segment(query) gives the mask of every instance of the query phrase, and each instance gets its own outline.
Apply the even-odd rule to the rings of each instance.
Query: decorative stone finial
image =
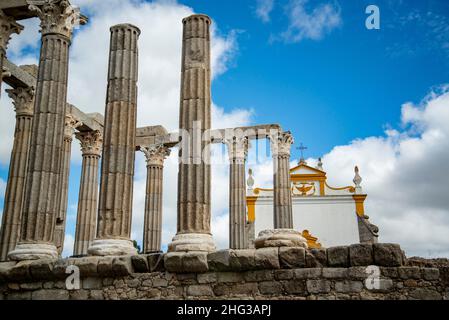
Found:
[[[19,34],[24,28],[24,27],[15,21],[15,19],[4,14],[4,13],[1,9],[0,12],[0,50],[2,50],[6,51],[10,38],[11,40],[11,35],[14,33]]]
[[[354,172],[355,170],[355,176],[353,180],[353,181],[355,185],[355,193],[358,194],[362,193],[362,189],[361,185],[362,179],[360,175],[359,174],[359,170],[358,166],[355,166]]]
[[[87,18],[81,14],[79,8],[72,6],[68,0],[44,0],[43,4],[34,4],[30,0],[29,10],[36,12],[41,21],[40,26],[42,35],[49,34],[60,34],[70,39],[75,26],[79,25],[83,25],[87,23]]]
[[[317,169],[322,171],[324,170],[323,167],[322,158],[320,158],[322,157],[318,158],[318,162],[316,168]]]
[[[250,167],[248,171],[248,176],[247,181],[248,191],[252,191],[253,189],[254,184],[253,171]]]
[[[165,159],[169,156],[171,152],[170,148],[167,147],[162,144],[161,145],[141,146],[140,145],[140,150],[144,153],[146,157],[147,165],[156,165],[163,166],[164,162]]]
[[[102,148],[102,144],[103,140],[101,132],[97,130],[93,131],[81,132],[76,132],[75,136],[80,142],[81,147],[82,155],[88,155],[101,156]]]
[[[34,104],[34,96],[35,92],[33,87],[18,87],[14,89],[7,89],[8,96],[13,100],[13,102],[17,116],[33,116]]]

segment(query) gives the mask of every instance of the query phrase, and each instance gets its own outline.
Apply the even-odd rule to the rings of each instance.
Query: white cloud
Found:
[[[63,251],[62,253],[62,257],[68,257],[73,255],[74,243],[74,236],[68,233],[66,233],[64,243]]]
[[[257,0],[256,14],[262,21],[262,22],[266,23],[270,21],[270,15],[274,7],[274,0]]]
[[[327,34],[342,24],[341,10],[336,2],[319,4],[312,9],[307,8],[308,0],[290,0],[290,1],[286,8],[286,15],[288,16],[289,24],[288,28],[280,36],[280,40],[296,43],[305,39],[318,40],[322,39]]]

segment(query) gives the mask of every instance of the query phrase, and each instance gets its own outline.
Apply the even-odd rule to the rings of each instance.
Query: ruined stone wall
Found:
[[[449,265],[447,260],[436,264],[429,260],[406,260],[399,246],[389,244],[359,245],[307,251],[301,248],[277,248],[217,251],[208,255],[183,254],[167,259],[167,255],[154,254],[119,257],[97,257],[0,263],[0,299],[145,299],[228,299],[232,298],[251,299],[449,299]],[[80,278],[79,289],[68,290],[66,285],[69,265],[75,265],[79,271]]]

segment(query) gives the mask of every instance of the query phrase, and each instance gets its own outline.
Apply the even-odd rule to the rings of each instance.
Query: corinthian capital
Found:
[[[248,155],[248,150],[249,142],[247,136],[243,136],[239,137],[235,136],[234,137],[222,140],[227,145],[228,149],[229,158],[230,160],[234,160],[238,159],[242,160],[246,159],[247,153]]]
[[[65,123],[64,138],[67,139],[72,139],[73,134],[75,133],[75,129],[83,125],[83,123],[74,118],[71,114],[67,114],[65,118]]]
[[[40,26],[42,35],[51,34],[60,34],[70,39],[72,34],[73,28],[78,25],[82,25],[87,22],[87,18],[80,14],[79,8],[72,6],[68,0],[44,0],[43,5],[40,0],[34,4],[30,1],[29,9],[36,12],[41,21]]]
[[[150,146],[140,146],[140,150],[144,153],[146,157],[147,165],[158,165],[163,166],[164,162],[164,161],[170,154],[170,148],[167,147],[163,145],[154,145]]]
[[[34,89],[31,87],[20,87],[13,89],[7,89],[8,96],[13,100],[13,104],[15,108],[16,114],[18,116],[33,116],[34,104]]]
[[[6,51],[8,43],[10,39],[12,34],[15,33],[19,34],[23,29],[24,28],[23,26],[16,22],[14,18],[8,16],[7,17],[1,9],[0,11],[0,49]]]
[[[102,148],[102,141],[103,143],[102,134],[97,130],[93,131],[81,132],[76,132],[75,137],[80,141],[82,154],[84,156],[88,155],[101,156]]]
[[[291,148],[291,146],[294,142],[293,136],[292,136],[291,132],[287,131],[288,132],[278,132],[275,134],[269,136],[269,138],[271,142],[271,148],[273,156],[290,156]]]

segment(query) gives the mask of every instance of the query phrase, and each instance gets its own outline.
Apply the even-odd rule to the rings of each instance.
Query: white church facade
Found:
[[[316,168],[308,166],[305,161],[301,160],[298,166],[290,169],[292,200],[293,221],[294,229],[301,232],[308,242],[309,247],[315,248],[348,245],[356,243],[376,243],[378,236],[378,228],[369,222],[369,217],[365,215],[364,202],[367,196],[362,190],[360,184],[362,180],[358,173],[358,168],[355,169],[354,185],[342,187],[333,187],[328,185],[326,173],[323,169],[321,159]],[[250,170],[248,179],[247,202],[247,210],[248,232],[250,242],[257,236],[260,231],[273,228],[273,190],[254,186],[254,179]]]

